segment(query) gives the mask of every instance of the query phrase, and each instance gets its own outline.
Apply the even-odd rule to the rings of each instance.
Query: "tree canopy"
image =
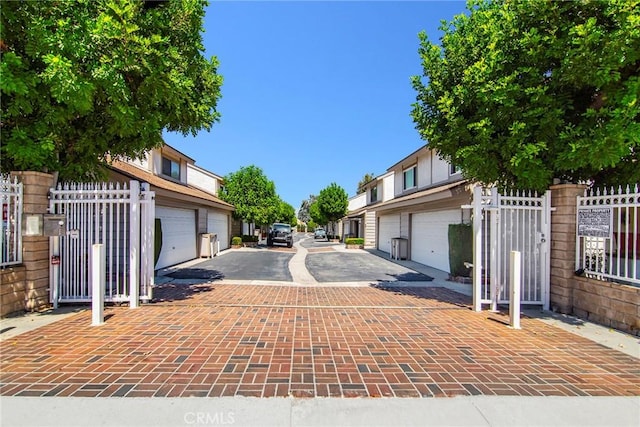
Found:
[[[300,207],[298,211],[298,219],[303,222],[307,223],[312,220],[310,213],[310,207],[316,199],[316,195],[310,195],[308,199],[302,201]]]
[[[231,173],[225,176],[224,181],[224,185],[219,193],[219,197],[223,200],[235,206],[234,216],[235,218],[259,225],[263,225],[271,223],[281,214],[281,201],[276,192],[274,182],[268,179],[261,168],[251,164],[250,166],[242,167],[236,172]]]
[[[331,183],[329,186],[321,190],[315,203],[311,207],[311,214],[314,221],[321,224],[325,224],[328,222],[334,222],[340,219],[346,215],[348,206],[348,196],[345,190],[335,183]],[[313,217],[314,213],[314,206],[317,206],[317,209],[323,222],[317,220]]]
[[[217,59],[203,57],[202,31],[206,0],[173,0],[162,2],[145,2],[133,0],[80,0],[76,1],[3,1],[1,9],[0,47],[2,54],[0,65],[0,89],[2,94],[1,155],[3,169],[59,171],[62,178],[96,179],[106,158],[139,158],[146,151],[161,144],[163,130],[194,134],[203,129],[209,130],[219,117],[216,107],[223,79],[217,73]]]
[[[640,177],[640,100],[640,1],[622,0],[569,2],[536,0],[522,1],[478,1],[468,3],[469,13],[456,16],[452,21],[443,23],[441,45],[430,42],[425,33],[421,33],[419,53],[422,60],[423,76],[414,76],[412,82],[417,94],[417,101],[413,106],[412,117],[422,138],[445,158],[462,169],[465,177],[503,186],[544,190],[557,178],[573,182],[585,180],[608,184],[637,182]]]
[[[357,194],[361,194],[365,191],[363,187],[367,184],[375,179],[375,175],[372,173],[366,173],[363,177],[358,183],[357,190]]]

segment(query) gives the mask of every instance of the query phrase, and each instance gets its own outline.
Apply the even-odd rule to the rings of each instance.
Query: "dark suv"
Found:
[[[287,247],[291,248],[293,244],[293,238],[291,226],[289,224],[279,223],[274,223],[270,229],[269,233],[267,237],[267,246],[273,246],[274,243],[285,243]]]

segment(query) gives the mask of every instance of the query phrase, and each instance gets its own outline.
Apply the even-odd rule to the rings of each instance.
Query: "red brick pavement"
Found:
[[[467,297],[442,288],[408,288],[388,290],[362,287],[234,286],[214,283],[200,286],[168,285],[157,290],[162,302],[131,310],[126,307],[107,307],[105,325],[91,328],[91,313],[87,311],[2,342],[0,360],[0,394],[4,396],[260,396],[335,397],[385,396],[406,397],[472,395],[560,395],[565,396],[640,395],[640,369],[637,359],[533,319],[521,319],[522,330],[511,330],[502,323],[507,317],[469,310]]]

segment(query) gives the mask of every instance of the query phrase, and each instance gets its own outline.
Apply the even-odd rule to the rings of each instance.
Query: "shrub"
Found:
[[[243,242],[258,242],[258,236],[248,235],[242,235],[241,240]]]
[[[242,244],[242,238],[238,236],[236,236],[232,238],[232,245],[234,246],[238,246]]]
[[[345,240],[345,244],[348,245],[364,245],[364,238],[346,238]]]
[[[469,224],[450,224],[448,229],[449,249],[449,260],[451,275],[454,276],[470,277],[470,270],[464,266],[464,262],[473,261],[473,255],[472,251],[473,243],[473,235],[472,226]]]

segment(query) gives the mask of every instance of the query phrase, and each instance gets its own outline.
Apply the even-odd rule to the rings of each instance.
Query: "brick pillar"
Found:
[[[555,209],[551,216],[551,257],[550,292],[550,306],[553,311],[572,314],[573,310],[573,300],[576,247],[576,196],[583,196],[586,186],[579,184],[560,184],[551,187],[551,204]]]
[[[25,268],[25,301],[24,310],[33,311],[49,306],[49,236],[23,236],[23,264]],[[24,215],[33,214],[43,214],[48,213],[49,202],[48,194],[54,180],[53,175],[39,172],[27,171],[11,172],[11,176],[17,176],[23,184],[23,211]]]

